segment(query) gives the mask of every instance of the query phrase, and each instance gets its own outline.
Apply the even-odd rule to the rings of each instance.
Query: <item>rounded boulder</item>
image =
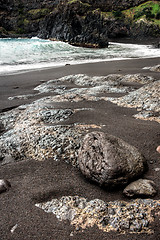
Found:
[[[103,185],[109,187],[125,184],[137,177],[141,175],[145,171],[146,162],[144,158],[134,146],[132,146],[121,139],[111,135],[106,134],[102,132],[93,132],[86,134],[82,142],[78,155],[78,160],[80,169],[85,176],[89,179],[96,182],[100,185]]]

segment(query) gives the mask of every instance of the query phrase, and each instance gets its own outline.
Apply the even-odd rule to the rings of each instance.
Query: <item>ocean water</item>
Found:
[[[0,75],[11,74],[18,73],[24,71],[29,71],[37,69],[47,68],[59,66],[63,66],[67,64],[78,64],[83,63],[104,61],[117,60],[132,58],[160,57],[160,49],[156,49],[149,45],[128,44],[116,43],[111,42],[108,48],[100,49],[94,49],[84,48],[72,46],[67,43],[56,41],[44,40],[36,38],[28,39],[13,39],[7,38],[5,39],[0,39]]]

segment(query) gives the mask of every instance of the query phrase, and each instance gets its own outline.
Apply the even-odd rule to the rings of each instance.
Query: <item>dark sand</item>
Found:
[[[152,226],[154,233],[149,235],[147,234],[120,234],[113,232],[106,233],[95,227],[86,229],[82,233],[81,231],[72,237],[70,235],[73,229],[68,221],[64,221],[60,222],[52,213],[47,214],[41,209],[37,208],[34,204],[38,202],[70,195],[77,195],[88,198],[88,200],[98,198],[105,201],[120,200],[127,200],[122,193],[123,188],[110,192],[95,185],[89,182],[83,177],[79,171],[71,166],[61,162],[56,162],[51,159],[43,162],[39,162],[31,159],[26,161],[19,162],[6,165],[0,167],[0,179],[6,178],[11,182],[12,188],[7,192],[0,194],[0,240],[50,240],[61,240],[70,239],[93,240],[97,239],[113,240],[111,239],[120,240],[126,239],[135,240],[160,240],[159,216],[157,216]],[[95,108],[92,112],[84,111],[78,112],[71,117],[66,123],[72,123],[77,122],[84,123],[105,124],[104,131],[119,137],[138,148],[141,153],[147,158],[149,169],[144,176],[148,179],[154,180],[159,190],[160,188],[160,174],[153,169],[160,167],[160,156],[155,149],[160,143],[160,125],[155,122],[146,121],[134,119],[132,115],[136,113],[136,109],[131,109],[119,107],[109,102],[100,101],[96,102],[62,103],[57,103],[56,106],[66,107],[81,107],[79,106]],[[0,112],[8,110],[22,104],[31,102],[37,97],[27,100],[17,100],[9,101],[7,97],[19,95],[34,93],[33,88],[40,84],[40,80],[48,80],[72,74],[84,73],[90,75],[104,75],[116,73],[126,74],[143,73],[154,77],[160,80],[160,74],[141,69],[141,68],[159,64],[160,58],[153,59],[129,60],[77,65],[31,72],[9,76],[0,76]],[[17,223],[18,225],[14,233],[10,231]],[[160,190],[159,192],[155,199],[160,199]]]

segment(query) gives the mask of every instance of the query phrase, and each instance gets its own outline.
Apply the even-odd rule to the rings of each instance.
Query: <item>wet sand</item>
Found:
[[[109,191],[87,181],[78,170],[70,165],[63,162],[56,162],[51,159],[40,162],[31,159],[9,164],[0,167],[0,179],[4,178],[10,181],[12,186],[10,190],[0,195],[0,211],[1,215],[0,228],[0,240],[20,239],[33,240],[78,239],[90,240],[99,239],[114,239],[118,240],[129,239],[135,240],[152,239],[159,240],[160,233],[159,224],[159,217],[158,215],[152,225],[154,233],[150,234],[119,234],[115,232],[104,232],[95,227],[90,228],[77,232],[74,236],[69,236],[73,229],[68,221],[60,221],[51,213],[46,213],[42,210],[35,207],[35,203],[70,195],[76,195],[87,198],[90,200],[98,198],[104,201],[123,200],[127,200],[122,193],[123,188],[113,191]],[[104,125],[103,131],[119,137],[138,148],[147,160],[148,166],[148,170],[143,177],[153,180],[156,184],[158,189],[160,189],[160,173],[154,170],[159,167],[160,155],[156,152],[156,148],[160,143],[160,125],[156,122],[139,120],[132,117],[137,111],[134,109],[123,108],[109,102],[101,101],[96,102],[90,101],[84,101],[76,103],[55,103],[56,107],[78,108],[82,107],[87,108],[93,108],[93,111],[83,111],[75,113],[65,124],[70,124],[75,123]],[[5,112],[22,104],[29,103],[38,98],[38,95],[26,100],[16,100],[9,101],[8,97],[16,96],[18,95],[35,93],[33,88],[40,84],[42,80],[46,81],[68,75],[81,73],[93,76],[104,76],[110,74],[129,74],[140,73],[152,76],[159,81],[160,73],[152,72],[146,69],[144,71],[143,67],[153,66],[159,64],[160,58],[152,59],[138,59],[87,64],[75,65],[68,65],[63,67],[6,76],[0,76],[0,112]],[[17,227],[12,234],[10,229],[17,224]],[[160,190],[159,192],[154,199],[160,199]],[[45,96],[46,94],[39,95],[39,97]],[[1,128],[0,133],[4,130]]]

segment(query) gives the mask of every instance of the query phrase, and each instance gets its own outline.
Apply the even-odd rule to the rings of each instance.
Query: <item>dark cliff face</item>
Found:
[[[108,37],[106,29],[103,26],[103,18],[98,10],[94,12],[85,10],[89,7],[87,5],[82,7],[80,1],[75,4],[71,5],[62,5],[64,4],[59,5],[57,9],[45,17],[44,21],[41,23],[40,30],[38,36],[42,38],[49,38],[56,39],[69,42],[71,44],[89,47],[108,47]],[[85,18],[84,16],[85,13]]]
[[[72,44],[76,45],[92,47],[106,47],[108,44],[108,38],[133,37],[139,37],[143,38],[152,36],[155,37],[160,36],[159,32],[160,28],[152,24],[148,25],[147,21],[143,21],[139,23],[126,17],[123,10],[133,7],[145,2],[147,1],[142,0],[76,0],[11,0],[1,0],[0,11],[0,37],[15,37],[24,36],[29,37],[34,36],[38,36],[42,38],[50,38],[63,41],[66,41]]]
[[[86,2],[90,4],[94,9],[99,8],[100,8],[101,11],[111,11],[115,10],[114,11],[127,9],[138,5],[147,1],[143,0],[82,0],[82,2]]]

